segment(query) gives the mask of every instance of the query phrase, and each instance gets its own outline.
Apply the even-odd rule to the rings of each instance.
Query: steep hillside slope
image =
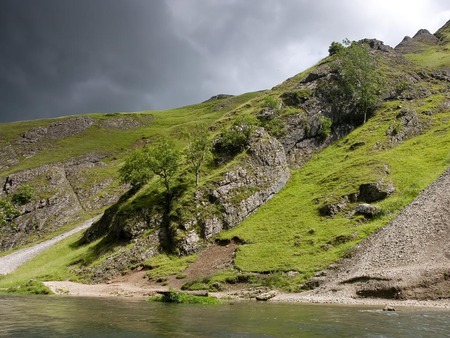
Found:
[[[293,291],[318,285],[322,278],[305,283],[318,272],[341,258],[349,255],[358,243],[389,222],[424,189],[441,175],[450,164],[450,78],[447,72],[450,62],[447,58],[449,24],[433,35],[422,30],[411,39],[407,39],[394,49],[376,40],[363,40],[384,79],[384,89],[379,91],[379,104],[369,112],[366,124],[351,98],[346,101],[336,99],[334,81],[340,59],[334,54],[310,69],[269,90],[235,97],[219,96],[198,105],[162,112],[148,112],[136,114],[96,115],[61,120],[62,125],[73,123],[76,127],[59,127],[60,132],[53,132],[60,121],[43,121],[4,125],[1,131],[1,151],[7,160],[1,173],[5,181],[3,195],[10,199],[25,192],[23,185],[31,186],[37,194],[29,201],[18,207],[21,215],[13,217],[9,226],[2,226],[3,250],[29,242],[66,224],[95,213],[114,203],[80,240],[67,243],[67,259],[58,260],[58,278],[83,278],[88,281],[105,281],[134,268],[147,269],[149,277],[164,284],[167,277],[179,274],[197,258],[196,253],[209,244],[237,246],[233,264],[220,271],[209,271],[197,281],[191,281],[184,287],[226,287],[226,283],[245,281]],[[203,168],[199,187],[195,186],[193,174],[185,161],[180,165],[170,201],[156,178],[138,190],[119,183],[116,172],[132,150],[145,144],[157,145],[162,136],[173,138],[178,149],[185,149],[187,141],[179,137],[183,127],[194,126],[194,121],[207,124],[215,156]],[[230,140],[243,140],[235,135],[247,135],[240,147],[230,147]],[[42,209],[58,218],[40,222]],[[44,279],[52,278],[31,269],[27,275]]]
[[[335,271],[331,270],[323,280],[323,285],[304,296],[309,297],[319,296],[324,300],[330,301],[346,298],[385,298],[402,300],[407,299],[446,299],[450,297],[450,273],[448,268],[450,256],[448,244],[450,240],[450,168],[443,175],[426,189],[411,203],[399,213],[398,217],[359,245],[350,258],[343,260]]]
[[[3,251],[33,242],[51,234],[63,227],[71,227],[76,223],[102,212],[107,207],[115,203],[130,187],[119,183],[117,171],[130,150],[164,136],[177,134],[182,127],[191,124],[193,119],[210,124],[257,94],[257,93],[235,97],[223,96],[204,103],[170,111],[136,113],[130,114],[94,114],[77,117],[65,117],[57,119],[0,124],[0,177],[1,183],[0,200],[5,200],[23,197],[15,206],[18,211],[6,223],[1,225],[0,250]],[[176,145],[182,147],[184,140],[178,140]]]

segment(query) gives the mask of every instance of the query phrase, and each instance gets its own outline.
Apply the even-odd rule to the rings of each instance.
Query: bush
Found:
[[[269,134],[273,136],[278,138],[284,136],[286,133],[286,126],[284,122],[279,118],[275,118],[270,120],[263,123],[263,126]]]
[[[344,45],[338,42],[332,42],[328,50],[330,56],[333,55],[337,54],[345,48]]]
[[[277,99],[273,97],[269,96],[265,96],[263,100],[263,108],[267,108],[275,110],[276,110],[280,107],[278,107],[279,103]]]
[[[30,186],[26,185],[22,185],[17,189],[16,193],[12,194],[11,200],[14,204],[19,205],[24,205],[28,203],[32,200],[32,198],[34,191]]]
[[[319,130],[320,135],[323,139],[327,138],[331,133],[332,120],[324,116],[320,116],[319,120],[320,122],[320,132]]]
[[[46,285],[41,282],[37,280],[32,279],[27,282],[13,287],[8,288],[7,291],[8,293],[25,294],[36,294],[45,295],[52,294],[52,292]]]
[[[221,153],[225,153],[229,155],[234,155],[243,151],[247,146],[251,135],[255,127],[260,122],[252,115],[237,117],[230,128],[223,131],[220,135],[215,145],[215,150]]]
[[[189,304],[212,305],[222,304],[218,299],[214,297],[204,296],[200,296],[190,295],[185,293],[179,292],[168,292],[160,296],[153,297],[148,300],[154,301],[158,301],[166,303]]]
[[[12,219],[20,215],[20,213],[9,201],[5,199],[1,199],[0,202],[0,227],[3,226],[12,221]]]

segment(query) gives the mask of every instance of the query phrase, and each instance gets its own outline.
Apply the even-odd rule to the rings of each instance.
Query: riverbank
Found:
[[[170,289],[169,286],[152,285],[145,279],[145,271],[140,271],[124,276],[118,278],[107,283],[91,285],[65,281],[51,281],[43,283],[47,286],[57,295],[61,295],[81,297],[122,298],[140,300],[144,300],[160,291],[166,291]],[[383,308],[387,306],[395,308],[425,308],[450,309],[450,300],[399,300],[376,298],[355,298],[349,295],[324,293],[320,295],[309,292],[297,293],[290,293],[276,292],[275,296],[268,302],[287,303],[332,304],[339,305],[373,306]],[[230,301],[235,301],[250,300],[244,296],[249,292],[245,289],[235,289],[231,291],[215,292],[210,292],[211,296]]]

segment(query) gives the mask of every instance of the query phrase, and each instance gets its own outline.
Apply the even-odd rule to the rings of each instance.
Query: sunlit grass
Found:
[[[83,246],[78,246],[78,241],[82,235],[76,234],[54,245],[20,267],[11,274],[0,277],[0,288],[8,288],[27,283],[31,279],[35,279],[40,281],[57,280],[65,280],[78,281],[79,277],[75,273],[71,272],[70,266],[84,257],[88,254],[88,250],[98,242]]]
[[[449,166],[450,146],[450,119],[447,113],[435,114],[430,121],[431,127],[426,133],[412,138],[400,144],[391,144],[385,134],[391,119],[387,118],[388,111],[380,111],[372,120],[349,135],[318,154],[300,170],[294,172],[291,179],[282,191],[236,228],[218,235],[221,239],[237,237],[246,243],[239,247],[235,260],[235,265],[240,271],[249,272],[296,271],[301,273],[305,279],[350,252],[356,244],[392,219],[398,211],[409,203],[427,186],[432,182]],[[338,215],[332,218],[321,217],[317,209],[325,202],[338,200],[342,196],[357,192],[359,184],[375,182],[383,178],[390,180],[394,185],[396,190],[394,194],[385,200],[377,203],[383,210],[382,217],[362,222],[362,217],[349,217],[345,215]],[[349,146],[358,142],[365,142],[362,146],[350,152]],[[342,244],[338,239],[344,239]]]

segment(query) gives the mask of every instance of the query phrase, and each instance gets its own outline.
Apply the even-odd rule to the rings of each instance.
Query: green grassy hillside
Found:
[[[428,46],[420,53],[406,54],[407,61],[395,55],[383,56],[382,69],[388,76],[388,84],[392,91],[402,91],[404,95],[386,99],[367,122],[314,155],[308,163],[299,169],[292,169],[292,177],[283,190],[235,228],[221,233],[215,240],[228,241],[237,238],[239,243],[233,267],[224,271],[215,271],[215,276],[206,276],[198,281],[204,284],[229,280],[240,276],[244,279],[295,291],[317,272],[351,252],[355,245],[391,220],[426,187],[450,166],[450,109],[449,82],[439,74],[450,68],[449,47],[449,25],[438,31],[441,41],[435,46]],[[83,132],[46,145],[45,150],[30,158],[24,158],[0,174],[4,176],[14,172],[94,152],[106,154],[107,169],[97,171],[97,175],[114,175],[132,149],[147,140],[156,140],[163,136],[173,139],[180,150],[185,146],[185,141],[179,137],[181,129],[194,123],[203,122],[211,126],[211,133],[216,134],[236,116],[256,114],[273,99],[278,100],[284,93],[296,91],[296,95],[310,95],[309,90],[298,91],[299,82],[318,67],[332,61],[332,56],[308,70],[291,78],[269,91],[250,93],[235,97],[209,101],[196,105],[164,111],[130,114],[86,115],[98,121],[127,116],[140,121],[140,127],[129,129],[104,128],[100,124]],[[31,278],[48,279],[78,279],[74,269],[82,262],[89,261],[92,266],[112,255],[118,255],[134,244],[118,245],[98,251],[98,241],[85,246],[77,246],[78,235],[50,249],[9,276],[0,279],[0,287],[7,287]],[[373,204],[380,210],[374,218],[368,218],[353,212],[357,202],[349,202],[334,216],[323,216],[319,210],[323,205],[338,203],[346,196],[357,193],[361,184],[380,182],[390,183],[396,189],[389,197]],[[28,130],[53,121],[33,121],[0,125],[0,144],[15,144],[18,136]],[[129,209],[151,202],[159,188],[152,182],[122,206]],[[209,167],[203,178],[202,185],[226,171],[227,167]],[[171,257],[171,272],[181,270],[194,259]],[[302,114],[302,110],[286,107],[279,115]],[[265,125],[275,135],[280,134],[279,125]],[[151,265],[158,266],[157,257]],[[161,262],[167,261],[167,257],[160,257]],[[166,277],[164,271],[158,277]]]

